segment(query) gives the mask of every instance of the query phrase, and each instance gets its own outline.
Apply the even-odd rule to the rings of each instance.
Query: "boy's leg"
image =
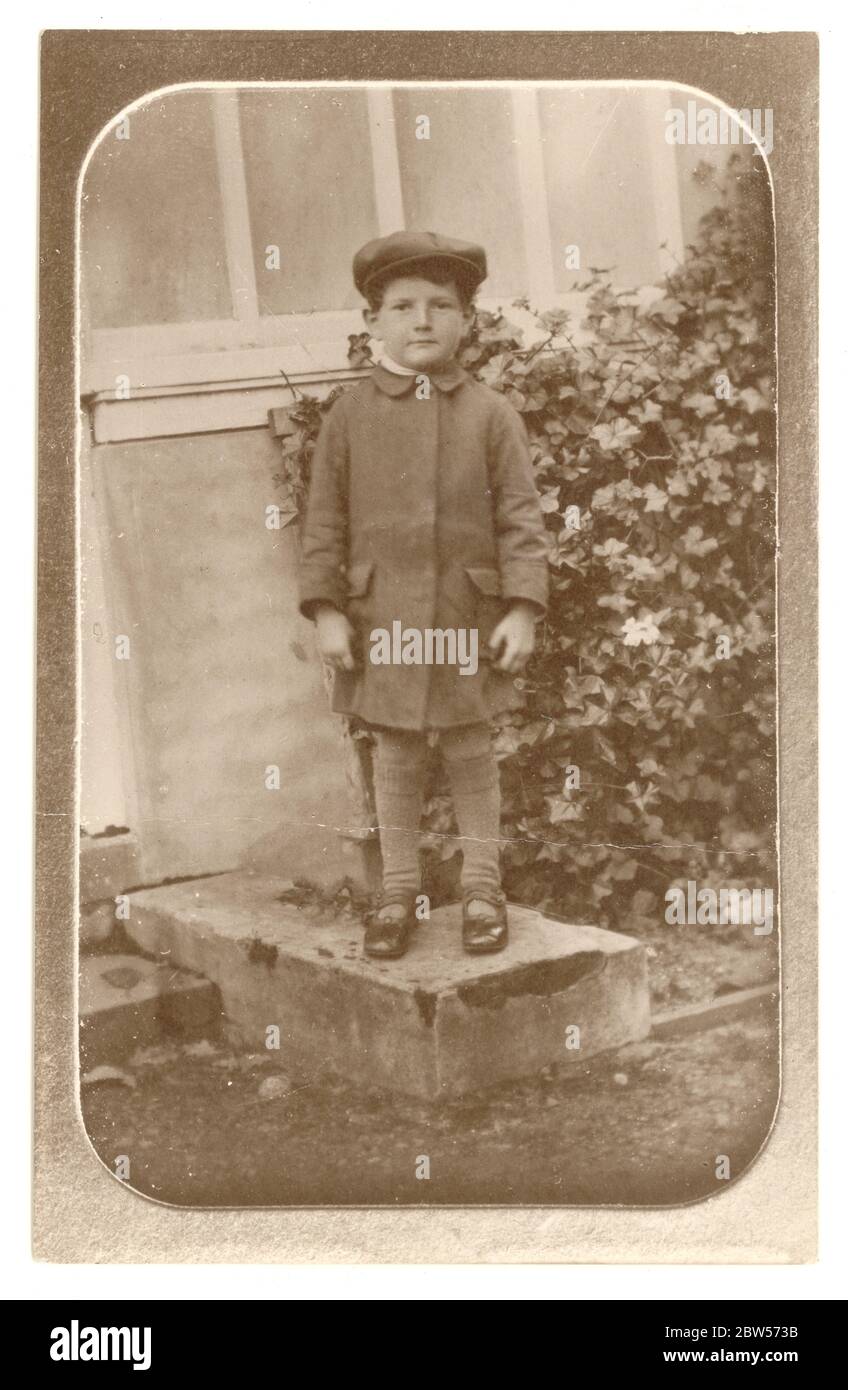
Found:
[[[420,882],[419,852],[420,826],[423,805],[427,750],[426,735],[415,731],[381,729],[376,731],[377,753],[374,772],[375,792],[383,867],[383,894],[385,898],[397,900],[418,894]]]
[[[448,772],[463,851],[462,888],[466,898],[476,890],[485,895],[479,900],[472,900],[467,904],[472,913],[493,917],[494,910],[488,900],[501,897],[500,852],[500,791],[499,772],[489,728],[482,723],[444,730],[441,735],[441,750]]]

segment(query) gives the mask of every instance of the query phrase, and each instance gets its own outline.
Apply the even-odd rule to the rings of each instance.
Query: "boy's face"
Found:
[[[365,309],[363,315],[374,337],[381,340],[388,355],[400,365],[423,372],[451,360],[473,319],[473,310],[464,308],[457,290],[452,283],[440,286],[424,278],[410,277],[391,280],[385,289],[379,310]]]

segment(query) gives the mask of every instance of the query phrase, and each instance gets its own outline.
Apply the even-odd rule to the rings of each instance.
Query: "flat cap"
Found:
[[[413,273],[417,264],[423,261],[439,260],[451,266],[475,288],[487,277],[486,255],[482,246],[454,239],[429,231],[402,231],[369,241],[357,252],[353,260],[353,278],[357,289],[364,294],[368,285],[390,271],[398,274]]]

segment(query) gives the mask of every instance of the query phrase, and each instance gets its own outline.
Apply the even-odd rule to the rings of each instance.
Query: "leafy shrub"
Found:
[[[663,895],[673,881],[744,886],[771,882],[776,810],[774,708],[775,425],[773,391],[773,268],[770,239],[771,213],[762,172],[744,175],[733,158],[693,246],[650,303],[613,289],[603,274],[589,279],[582,334],[572,334],[565,312],[532,312],[546,336],[530,348],[502,314],[481,313],[461,358],[472,375],[504,394],[524,418],[550,544],[551,602],[534,659],[523,676],[528,708],[501,724],[497,744],[502,767],[505,882],[511,897],[570,917],[622,926],[642,917],[662,921]],[[322,404],[302,397],[290,414],[296,433],[288,440],[282,481],[294,506],[302,502],[312,442],[333,394]],[[450,802],[438,786],[426,812],[430,855],[452,855]],[[367,334],[351,340],[352,362],[367,360]]]

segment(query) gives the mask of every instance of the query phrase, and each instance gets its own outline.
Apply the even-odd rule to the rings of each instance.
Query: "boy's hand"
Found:
[[[351,642],[354,631],[345,614],[327,603],[316,610],[315,617],[318,646],[323,660],[337,670],[353,671],[355,666]]]
[[[520,672],[524,667],[532,654],[535,643],[535,629],[534,616],[536,611],[533,605],[523,601],[515,603],[494,630],[489,641],[489,648],[496,653],[499,648],[503,648],[498,658],[492,663],[496,669],[513,674]]]

